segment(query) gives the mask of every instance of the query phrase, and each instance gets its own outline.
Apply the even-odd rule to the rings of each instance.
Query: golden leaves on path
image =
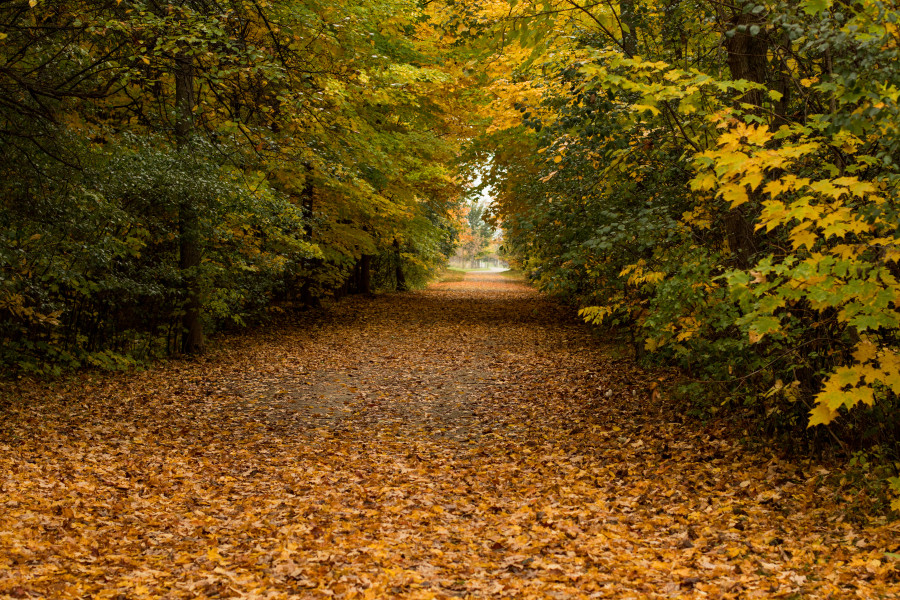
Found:
[[[19,598],[641,598],[898,597],[895,525],[863,527],[844,522],[839,509],[823,501],[820,466],[749,453],[724,431],[681,422],[650,399],[658,379],[610,357],[577,320],[515,281],[498,275],[470,274],[464,282],[437,284],[425,292],[348,300],[318,319],[306,318],[289,327],[230,338],[218,355],[195,363],[173,362],[147,373],[103,378],[87,375],[54,385],[22,387],[0,422],[0,597]]]

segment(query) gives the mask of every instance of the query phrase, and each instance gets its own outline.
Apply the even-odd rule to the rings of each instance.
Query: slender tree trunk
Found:
[[[395,269],[396,287],[397,291],[407,291],[408,288],[403,271],[402,264],[401,247],[398,239],[394,238],[393,245],[396,260]]]
[[[625,54],[629,57],[634,57],[637,53],[637,30],[635,4],[634,0],[620,0],[620,7],[621,21],[623,28],[623,35],[622,46]]]
[[[781,41],[781,47],[780,60],[778,66],[778,79],[776,83],[777,91],[781,93],[782,97],[775,104],[775,112],[776,120],[774,124],[776,128],[782,124],[787,122],[787,112],[790,105],[791,95],[791,75],[786,63],[791,46],[791,41],[788,33],[783,33]]]
[[[680,61],[683,57],[686,50],[687,37],[684,30],[684,25],[680,10],[680,4],[681,0],[665,0],[663,5],[665,17],[663,28],[663,43],[665,48],[670,55],[674,57],[675,61]]]
[[[307,241],[312,241],[312,220],[314,208],[315,191],[312,179],[312,166],[306,163],[306,178],[302,194],[302,203],[303,215],[307,222],[304,227],[304,236]],[[306,274],[318,265],[318,259],[303,259],[301,262],[305,278],[301,286],[300,295],[301,303],[305,306],[318,306],[318,299],[313,297],[312,290],[312,280],[311,273]]]
[[[371,263],[372,255],[363,254],[360,260],[360,270],[359,293],[366,294],[371,294]]]
[[[757,83],[765,84],[767,80],[767,71],[768,65],[767,56],[769,44],[764,28],[765,23],[761,21],[756,16],[744,13],[734,15],[728,26],[735,28],[742,25],[747,27],[748,31],[741,32],[735,31],[734,35],[726,40],[725,46],[727,53],[727,60],[731,76],[735,80],[742,79]],[[760,90],[750,90],[743,96],[742,101],[760,107],[764,98],[764,92]],[[754,25],[759,26],[759,32],[754,36],[748,29]]]
[[[182,324],[184,332],[182,343],[182,352],[195,355],[204,351],[204,339],[201,316],[200,282],[197,270],[201,263],[201,252],[199,214],[195,199],[188,197],[182,197],[179,207],[179,240],[180,262],[187,299]],[[194,100],[194,67],[192,58],[183,53],[176,59],[175,82],[176,89],[175,102],[176,117],[175,130],[177,144],[181,152],[189,152],[189,142],[194,129],[193,114]]]
[[[361,288],[361,281],[362,277],[361,272],[361,261],[357,260],[354,264],[353,271],[348,280],[348,294],[358,294]]]
[[[743,24],[748,30],[743,32],[736,31],[726,42],[727,60],[732,80],[747,80],[755,83],[766,84],[768,63],[767,57],[769,42],[759,18],[743,12],[735,14],[728,25],[731,29]],[[724,221],[726,236],[737,267],[748,268],[758,247],[756,233],[753,225],[752,202],[730,210],[726,215]],[[761,90],[750,90],[741,98],[742,102],[761,108],[765,93]],[[750,26],[759,24],[759,32],[754,36],[750,31]]]

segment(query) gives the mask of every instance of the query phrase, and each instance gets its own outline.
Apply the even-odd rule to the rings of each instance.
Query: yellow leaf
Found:
[[[745,185],[749,185],[751,190],[755,190],[762,183],[763,179],[763,174],[758,171],[753,171],[748,173],[741,178],[741,183]]]
[[[862,197],[867,194],[874,193],[875,189],[874,185],[869,182],[858,182],[848,184],[850,190],[853,195]]]
[[[834,185],[831,181],[825,180],[817,181],[810,184],[810,188],[823,195],[836,199],[840,197],[844,192],[844,190]]]
[[[764,192],[768,193],[770,197],[774,198],[790,188],[789,183],[782,179],[779,180],[771,181],[764,186]]]
[[[743,185],[729,184],[731,185],[723,186],[720,193],[723,199],[731,203],[731,208],[735,208],[749,201],[749,197],[745,188]]]
[[[540,181],[545,183],[551,179],[556,175],[557,175],[559,171],[558,170],[552,172],[546,176],[540,179]]]
[[[716,176],[711,172],[705,172],[696,176],[690,183],[691,189],[696,191],[699,190],[710,190],[714,188],[716,184]]]
[[[748,126],[744,129],[741,132],[748,142],[753,144],[762,146],[771,139],[772,134],[766,125],[763,125],[758,127]]]
[[[794,249],[798,249],[804,246],[811,249],[817,240],[818,237],[815,232],[805,228],[805,226],[800,226],[791,231],[791,239]]]
[[[562,156],[558,155],[555,157],[554,158],[554,163],[560,163],[562,159]]]
[[[811,410],[809,414],[810,415],[808,427],[812,427],[819,424],[826,425],[832,421],[837,414],[837,412],[833,411],[823,404],[819,404]]]
[[[877,349],[874,343],[869,340],[862,340],[857,346],[854,351],[854,360],[860,363],[864,363],[875,358],[877,354]]]
[[[649,110],[654,115],[660,114],[660,111],[656,107],[649,105],[637,104],[632,105],[634,110],[639,111]]]
[[[837,386],[854,385],[859,383],[861,375],[858,369],[846,367],[840,367],[833,373],[829,381],[829,384],[832,380]]]

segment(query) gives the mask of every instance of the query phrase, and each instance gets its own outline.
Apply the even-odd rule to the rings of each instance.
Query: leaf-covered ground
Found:
[[[650,397],[651,378],[625,361],[611,359],[585,326],[523,285],[500,275],[479,273],[420,292],[344,301],[324,318],[228,339],[222,352],[197,362],[171,362],[150,372],[102,378],[86,375],[51,386],[23,386],[0,412],[0,597],[25,598],[672,598],[871,598],[900,596],[897,566],[888,555],[900,544],[896,524],[865,528],[842,521],[840,508],[822,501],[820,466],[751,453],[722,431],[681,423]]]

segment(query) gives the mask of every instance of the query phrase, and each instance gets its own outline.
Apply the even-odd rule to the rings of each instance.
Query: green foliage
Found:
[[[543,289],[577,304],[588,322],[627,326],[648,358],[673,363],[726,397],[754,409],[761,422],[787,428],[809,426],[805,439],[814,445],[835,437],[844,446],[878,444],[896,458],[900,436],[897,402],[900,386],[898,225],[897,166],[900,84],[894,64],[898,57],[898,11],[884,2],[868,1],[851,6],[812,1],[799,4],[643,4],[631,24],[623,2],[621,20],[603,4],[575,14],[565,3],[514,7],[516,21],[527,21],[553,38],[552,49],[519,63],[519,77],[531,89],[511,102],[521,115],[518,127],[496,131],[479,142],[496,164],[491,184],[501,192],[494,218],[503,223],[507,246]]]
[[[2,267],[6,317],[3,324],[7,359],[27,370],[45,371],[55,363],[84,364],[106,367],[128,366],[131,360],[164,352],[165,338],[150,338],[180,313],[184,297],[181,284],[185,273],[177,267],[177,215],[179,203],[189,196],[201,209],[201,230],[206,251],[199,275],[210,321],[240,321],[243,315],[270,303],[287,261],[316,256],[317,249],[302,239],[304,222],[295,205],[270,191],[262,182],[241,182],[235,173],[216,163],[213,149],[199,141],[187,150],[173,150],[160,142],[124,140],[115,150],[81,149],[82,170],[74,174],[57,163],[49,162],[42,174],[51,191],[28,203],[12,203],[4,213]]]
[[[283,303],[313,303],[344,290],[366,257],[376,257],[376,283],[388,287],[419,286],[452,251],[453,216],[462,194],[450,171],[463,130],[451,110],[460,73],[444,64],[440,40],[422,7],[404,0],[322,2],[307,0],[271,3],[123,0],[76,2],[16,0],[0,7],[0,118],[0,365],[47,374],[82,365],[121,369],[152,356],[192,349],[184,345],[194,314],[208,331],[258,320]]]

